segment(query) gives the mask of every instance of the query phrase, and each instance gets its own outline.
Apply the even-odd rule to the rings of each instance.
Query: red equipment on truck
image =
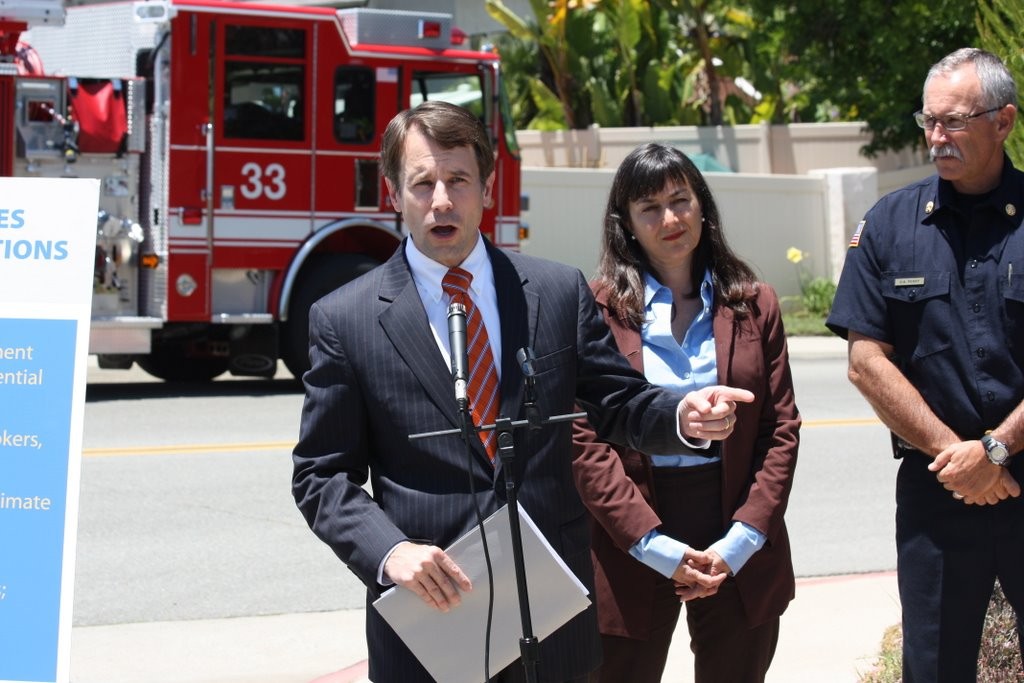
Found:
[[[496,54],[462,49],[463,35],[445,14],[417,12],[272,5],[211,0],[144,0],[66,8],[60,0],[5,0],[0,6],[0,176],[101,178],[90,351],[104,368],[128,368],[134,362],[158,378],[181,381],[208,380],[226,371],[239,375],[274,376],[279,357],[297,378],[307,366],[307,309],[317,298],[387,259],[404,234],[379,172],[380,138],[395,113],[427,99],[443,99],[466,107],[483,119],[498,149],[493,207],[484,215],[484,230],[497,246],[518,249],[521,230],[519,157]]]

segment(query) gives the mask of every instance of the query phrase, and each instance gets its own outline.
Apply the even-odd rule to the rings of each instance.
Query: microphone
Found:
[[[533,363],[536,359],[535,353],[531,347],[525,347],[517,350],[516,355],[517,362],[519,362],[524,376],[531,385],[535,383],[536,371]]]
[[[541,429],[542,424],[540,410],[536,402],[536,370],[534,366],[535,354],[531,347],[525,347],[517,350],[516,357],[524,376],[524,406],[529,426],[533,430]]]
[[[449,306],[447,315],[452,375],[454,382],[455,397],[459,410],[464,412],[468,410],[468,403],[467,384],[468,378],[467,367],[468,363],[467,356],[466,308],[462,303],[453,302]]]

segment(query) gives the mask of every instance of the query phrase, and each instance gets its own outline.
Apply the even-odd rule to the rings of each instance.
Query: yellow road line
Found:
[[[276,450],[284,450],[290,452],[295,445],[295,441],[283,441],[279,442],[247,443],[201,444],[152,446],[134,446],[111,448],[83,448],[83,457],[109,457],[200,453],[231,453]],[[878,426],[882,424],[878,418],[840,418],[836,419],[810,420],[803,422],[802,428],[869,426]]]

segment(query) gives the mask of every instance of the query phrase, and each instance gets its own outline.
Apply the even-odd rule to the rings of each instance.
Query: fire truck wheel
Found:
[[[151,375],[168,382],[207,382],[222,374],[228,369],[229,359],[225,357],[190,357],[185,344],[163,343],[154,346],[150,354],[138,357],[137,362],[141,368]]]
[[[308,314],[310,306],[321,297],[379,265],[379,261],[362,254],[321,254],[311,258],[303,268],[289,306],[289,317],[282,327],[281,336],[281,357],[285,365],[297,380],[309,369],[308,350]]]

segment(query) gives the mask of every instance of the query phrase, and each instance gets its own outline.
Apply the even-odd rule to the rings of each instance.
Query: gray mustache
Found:
[[[934,161],[936,158],[945,157],[950,157],[963,162],[963,158],[959,150],[955,147],[948,144],[939,146],[932,146],[929,150],[929,155],[930,161]]]

